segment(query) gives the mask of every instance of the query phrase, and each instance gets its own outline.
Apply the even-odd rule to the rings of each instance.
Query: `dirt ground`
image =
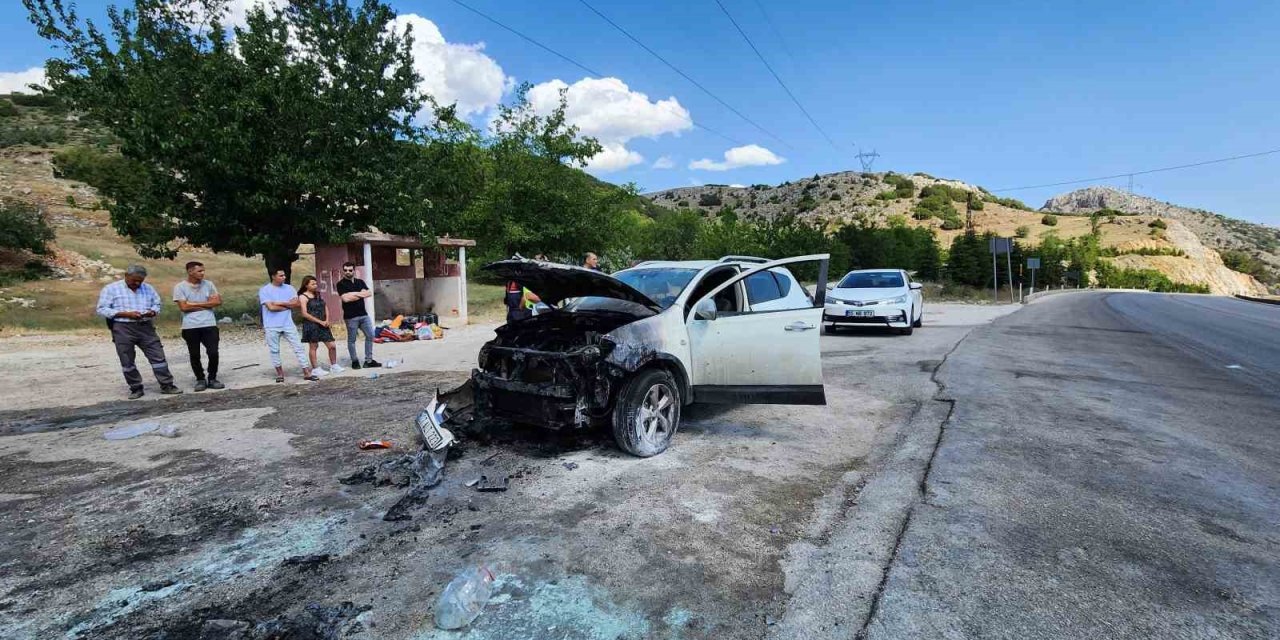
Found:
[[[786,610],[790,589],[805,572],[839,570],[808,563],[832,526],[856,501],[856,488],[899,437],[898,430],[935,391],[929,374],[969,330],[1007,312],[1009,308],[937,304],[926,310],[925,327],[909,338],[872,330],[823,337],[828,406],[690,406],[671,450],[644,461],[620,453],[603,432],[556,433],[504,425],[462,437],[447,461],[443,482],[399,521],[383,520],[407,489],[339,482],[367,466],[414,449],[411,420],[436,389],[463,381],[485,330],[439,343],[397,347],[443,349],[419,352],[431,368],[384,370],[377,380],[351,373],[312,384],[267,384],[139,402],[118,401],[118,373],[110,366],[45,387],[56,376],[15,381],[7,368],[0,394],[24,402],[0,413],[0,635],[7,638],[576,638],[761,638]],[[463,632],[438,631],[431,622],[435,601],[447,581],[467,566],[482,563],[499,575],[494,596],[479,619]],[[109,429],[141,422],[178,426],[177,439],[146,435],[114,442],[102,438]],[[509,490],[484,493],[466,485],[480,476],[509,476]],[[370,437],[390,437],[397,450],[364,453],[355,442]],[[27,357],[8,343],[0,366]],[[260,382],[265,364],[243,370]]]

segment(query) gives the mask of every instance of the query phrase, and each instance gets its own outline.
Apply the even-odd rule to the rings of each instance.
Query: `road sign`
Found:
[[[1037,257],[1032,258],[1027,258],[1027,268],[1032,270],[1041,268],[1041,259]]]
[[[998,255],[1002,253],[1007,254],[1011,253],[1012,239],[996,237],[990,239],[989,244],[990,252],[994,255]]]

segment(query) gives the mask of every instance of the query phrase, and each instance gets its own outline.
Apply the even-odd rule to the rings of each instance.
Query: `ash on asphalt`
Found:
[[[963,331],[931,332],[894,340],[875,340],[870,351],[824,359],[830,405],[823,407],[749,406],[692,408],[671,450],[646,460],[621,454],[603,431],[553,433],[533,428],[503,427],[468,437],[451,453],[439,483],[405,508],[406,520],[383,520],[409,489],[338,482],[365,467],[416,452],[412,419],[436,391],[463,382],[466,373],[412,372],[324,381],[313,385],[230,390],[214,396],[191,394],[156,402],[0,414],[0,627],[9,638],[147,638],[255,637],[258,629],[285,629],[291,637],[436,638],[431,609],[441,588],[468,565],[484,563],[498,575],[495,595],[469,632],[471,638],[544,637],[551,626],[560,638],[759,637],[786,609],[785,570],[793,545],[814,532],[815,504],[853,471],[865,471],[919,398],[916,387],[933,389],[917,362],[942,357]],[[104,441],[101,432],[130,420],[173,420],[184,420],[181,437]],[[854,334],[824,338],[824,350],[856,351],[867,345]],[[480,492],[467,483],[481,476],[510,478],[507,492]],[[360,451],[355,444],[365,438],[386,438],[397,444],[391,451]]]

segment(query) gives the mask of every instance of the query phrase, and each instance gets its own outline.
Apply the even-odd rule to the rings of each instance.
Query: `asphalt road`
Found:
[[[911,506],[864,636],[874,638],[1280,638],[1280,317],[1280,308],[1231,299],[1132,293],[1081,293],[1051,296],[971,333],[936,373],[942,397],[955,403],[923,478],[921,499]]]

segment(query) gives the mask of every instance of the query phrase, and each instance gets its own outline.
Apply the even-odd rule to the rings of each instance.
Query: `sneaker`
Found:
[[[353,360],[350,365],[351,369],[356,370],[362,369],[361,368],[361,363],[357,360]]]
[[[305,376],[303,380],[310,381],[318,381],[321,379],[313,373],[313,374]]]
[[[312,372],[313,376],[322,376],[329,375],[330,371],[320,367],[316,367]]]
[[[177,387],[173,385],[162,387],[161,393],[167,395],[176,395],[181,394],[184,392]]]
[[[225,385],[219,381],[215,379],[209,379],[207,383],[208,388],[217,390],[225,388]]]
[[[128,399],[133,400],[138,399],[144,396],[144,391],[141,389],[134,389],[129,393]]]
[[[192,391],[197,392],[201,392],[207,389],[209,384],[204,380],[197,380]]]
[[[332,373],[340,373],[346,370],[346,368],[341,366],[337,364],[332,364],[329,370]]]
[[[382,367],[382,364],[375,360],[369,359],[364,361],[363,366],[365,368],[375,368]]]

